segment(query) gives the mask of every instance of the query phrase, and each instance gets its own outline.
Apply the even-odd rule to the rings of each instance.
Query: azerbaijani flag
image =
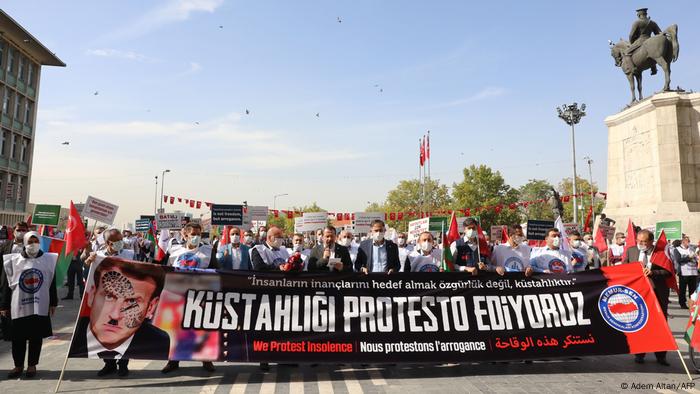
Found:
[[[58,255],[55,272],[55,279],[57,288],[62,287],[67,275],[67,271],[71,261],[71,256],[65,256],[65,247],[66,243],[64,240],[45,236],[41,236],[40,242],[42,251],[46,253],[57,253]]]
[[[443,235],[443,256],[442,269],[446,272],[450,272],[455,271],[454,262],[454,257],[452,254],[450,246],[455,241],[460,238],[460,236],[455,213],[453,212],[450,219],[450,224],[447,233]]]

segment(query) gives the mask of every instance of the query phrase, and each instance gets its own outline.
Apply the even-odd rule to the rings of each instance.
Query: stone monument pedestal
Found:
[[[670,92],[657,94],[604,120],[609,129],[608,138],[607,202],[604,212],[616,221],[617,231],[625,232],[628,218],[643,228],[654,225],[657,221],[682,220],[682,231],[689,235],[693,244],[700,240],[700,93],[685,93]]]

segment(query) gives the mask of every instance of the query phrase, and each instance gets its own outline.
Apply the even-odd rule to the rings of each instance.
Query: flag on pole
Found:
[[[508,226],[502,226],[502,236],[501,234],[502,239],[502,243],[507,243],[509,239],[508,232]]]
[[[165,258],[166,254],[167,242],[169,237],[169,233],[167,229],[162,229],[157,243],[156,244],[156,251],[155,255],[154,260],[161,261]]]
[[[636,245],[636,233],[632,222],[631,219],[628,219],[628,225],[626,239],[623,251],[622,257],[622,261],[625,261],[627,254],[627,250],[631,247]]]
[[[477,224],[478,239],[479,247],[479,252],[482,256],[486,257],[490,257],[491,251],[482,229],[478,223]]]
[[[421,168],[424,164],[425,160],[425,155],[424,138],[423,140],[419,139],[419,150],[420,152],[419,157],[419,161]]]
[[[598,228],[595,237],[594,245],[598,250],[600,254],[608,249],[607,240],[604,235],[602,231],[602,229]]]
[[[673,262],[666,253],[666,247],[668,243],[664,230],[663,229],[656,243],[650,259],[651,263],[656,264],[672,274],[666,278],[666,283],[668,287],[675,290],[678,295],[679,289],[676,280],[676,274]]]
[[[584,225],[584,232],[591,232],[591,220],[593,213],[593,208],[592,204],[589,208]]]
[[[445,272],[450,272],[455,271],[454,261],[454,257],[450,247],[453,242],[460,238],[460,235],[455,213],[453,212],[450,219],[450,223],[447,232],[443,236],[443,260],[442,267]]]
[[[76,209],[72,200],[70,202],[70,209],[68,221],[66,227],[65,234],[66,246],[65,255],[71,256],[80,249],[84,247],[88,242],[86,236],[86,231],[82,219]]]
[[[572,251],[568,242],[568,239],[566,239],[566,233],[563,222],[562,217],[558,216],[555,222],[555,227],[559,230],[560,236],[561,237],[559,249],[563,252],[568,253],[570,254]]]
[[[55,276],[55,280],[57,288],[62,287],[66,277],[67,271],[71,261],[71,257],[65,254],[66,241],[59,239],[46,236],[41,236],[40,242],[41,250],[47,253],[55,253],[59,255],[56,263]]]
[[[430,142],[429,138],[430,134],[429,135],[430,131],[428,131],[427,140],[426,155],[426,159],[429,160],[430,158]]]

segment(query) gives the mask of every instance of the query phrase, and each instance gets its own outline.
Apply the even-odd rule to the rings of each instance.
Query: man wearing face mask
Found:
[[[311,252],[308,262],[308,271],[313,272],[327,272],[330,270],[334,272],[352,271],[352,262],[347,248],[336,243],[336,229],[332,226],[327,226],[323,231],[322,243],[314,247]],[[334,260],[336,262],[331,264]]]
[[[547,231],[546,242],[546,246],[533,248],[531,252],[530,265],[535,272],[546,273],[566,273],[571,272],[571,255],[561,250],[561,243],[566,241],[562,239],[560,232],[557,228],[552,228]]]
[[[23,238],[25,234],[29,231],[27,222],[16,222],[14,229],[14,241],[12,247],[11,253],[21,253],[24,247],[23,242]]]
[[[450,245],[451,250],[454,257],[456,268],[461,272],[467,272],[476,275],[479,269],[486,269],[490,263],[488,258],[485,255],[486,252],[479,249],[478,233],[478,226],[476,220],[472,218],[467,218],[463,223],[465,229],[463,238],[458,239]]]
[[[394,272],[398,272],[400,268],[398,246],[393,242],[384,238],[385,232],[385,225],[383,221],[379,220],[374,220],[371,224],[370,236],[371,238],[361,242],[358,253],[355,265],[356,271],[367,274],[371,272],[385,272],[390,274]]]
[[[688,309],[686,302],[687,293],[692,294],[695,290],[697,286],[698,268],[698,260],[697,256],[690,248],[690,240],[688,236],[683,233],[682,240],[678,241],[674,241],[673,246],[670,251],[670,254],[679,277],[679,302],[681,309]]]
[[[92,252],[96,252],[102,248],[105,242],[103,233],[105,232],[107,228],[103,226],[101,226],[94,229],[92,238],[91,239],[91,246]]]
[[[256,243],[256,245],[261,245],[265,243],[267,236],[267,232],[268,230],[266,226],[260,226],[258,229],[258,237]]]
[[[323,243],[323,229],[318,229],[317,228],[316,233],[315,245],[322,245]]]
[[[243,244],[249,248],[250,250],[254,245],[255,247],[255,240],[254,233],[250,230],[248,230],[244,232],[243,240]]]
[[[610,260],[609,265],[617,265],[621,264],[624,252],[625,238],[625,234],[621,232],[615,233],[615,243],[610,246],[610,257],[609,255]]]
[[[594,244],[594,240],[592,234],[586,233],[583,238],[585,247],[587,251],[587,262],[590,269],[596,269],[601,267],[600,256],[598,249]]]
[[[439,248],[434,248],[434,238],[431,232],[424,232],[419,235],[417,245],[417,249],[410,252],[407,257],[403,271],[406,272],[439,272],[443,270],[440,268],[442,252]]]
[[[408,261],[408,255],[414,250],[413,246],[407,243],[407,237],[405,233],[399,233],[397,237],[397,242],[399,253],[400,272],[403,272],[405,267],[409,266],[411,265]]]
[[[218,245],[217,260],[223,270],[252,270],[252,265],[250,259],[250,249],[245,245],[241,244],[240,229],[236,227],[231,227],[229,230],[229,243],[225,245],[219,242]]]
[[[507,272],[524,272],[527,277],[531,276],[534,271],[530,265],[530,255],[531,251],[529,246],[525,242],[524,233],[521,226],[517,224],[508,227],[508,238],[507,242],[495,246],[492,255],[492,261],[495,266],[495,270],[499,275],[503,275]]]
[[[220,268],[217,261],[216,256],[211,245],[202,244],[202,228],[200,224],[189,222],[183,228],[182,233],[184,236],[185,245],[172,245],[166,251],[166,258],[170,266],[177,268],[193,269]],[[169,360],[161,371],[163,373],[169,373],[179,368],[179,361]],[[202,367],[208,372],[214,372],[215,368],[212,362],[206,361],[202,361]]]
[[[669,290],[666,280],[672,274],[662,267],[652,263],[651,259],[654,249],[654,234],[648,230],[641,230],[637,232],[636,241],[636,245],[629,248],[622,263],[626,264],[630,263],[635,264],[640,264],[644,267],[643,272],[648,279],[653,289],[660,306],[666,319],[668,318]],[[666,360],[666,352],[655,352],[657,363],[666,366],[670,365]],[[644,363],[645,354],[635,354],[635,363]]]
[[[580,272],[586,270],[588,267],[588,263],[587,254],[588,256],[587,245],[583,244],[582,238],[580,234],[576,229],[570,233],[568,238],[571,249],[572,258],[571,263],[571,272]]]
[[[290,256],[298,251],[300,253],[302,260],[304,264],[304,271],[308,271],[308,259],[310,255],[311,251],[310,249],[306,249],[305,246],[304,239],[303,235],[299,233],[294,233],[292,241],[292,247],[287,249]]]
[[[272,225],[267,233],[267,237],[264,243],[256,246],[252,249],[251,256],[254,271],[276,271],[280,270],[280,265],[286,263],[289,257],[287,249],[283,246],[284,242],[284,233],[282,229]]]
[[[347,248],[349,252],[353,267],[356,261],[358,250],[359,244],[355,242],[355,238],[353,236],[352,232],[346,230],[342,230],[339,236],[338,244]]]

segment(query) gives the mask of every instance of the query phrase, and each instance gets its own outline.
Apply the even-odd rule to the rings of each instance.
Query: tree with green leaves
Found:
[[[520,216],[517,209],[513,210],[509,209],[509,205],[518,201],[519,193],[506,183],[499,171],[495,171],[485,165],[473,165],[463,169],[463,180],[453,185],[452,195],[455,209],[462,209],[489,206],[502,206],[498,214],[494,208],[479,212],[482,228],[486,230],[492,225],[507,225],[520,222]]]
[[[585,221],[588,210],[591,204],[591,186],[589,181],[583,178],[577,177],[577,193],[586,193],[586,195],[577,199],[577,202],[581,209],[579,209],[579,223],[583,223]],[[573,194],[572,177],[562,179],[558,185],[557,190],[562,197]],[[564,222],[573,222],[573,197],[568,202],[563,200],[564,212]],[[604,200],[593,198],[594,215],[600,214],[606,205]],[[594,181],[593,188],[593,195],[598,191],[598,187]]]
[[[534,201],[542,199],[549,199],[550,191],[553,186],[545,180],[532,179],[518,189],[519,197],[519,201]],[[555,220],[554,215],[550,206],[548,203],[537,203],[526,206],[528,207],[520,207],[521,216],[524,221],[529,220]]]

